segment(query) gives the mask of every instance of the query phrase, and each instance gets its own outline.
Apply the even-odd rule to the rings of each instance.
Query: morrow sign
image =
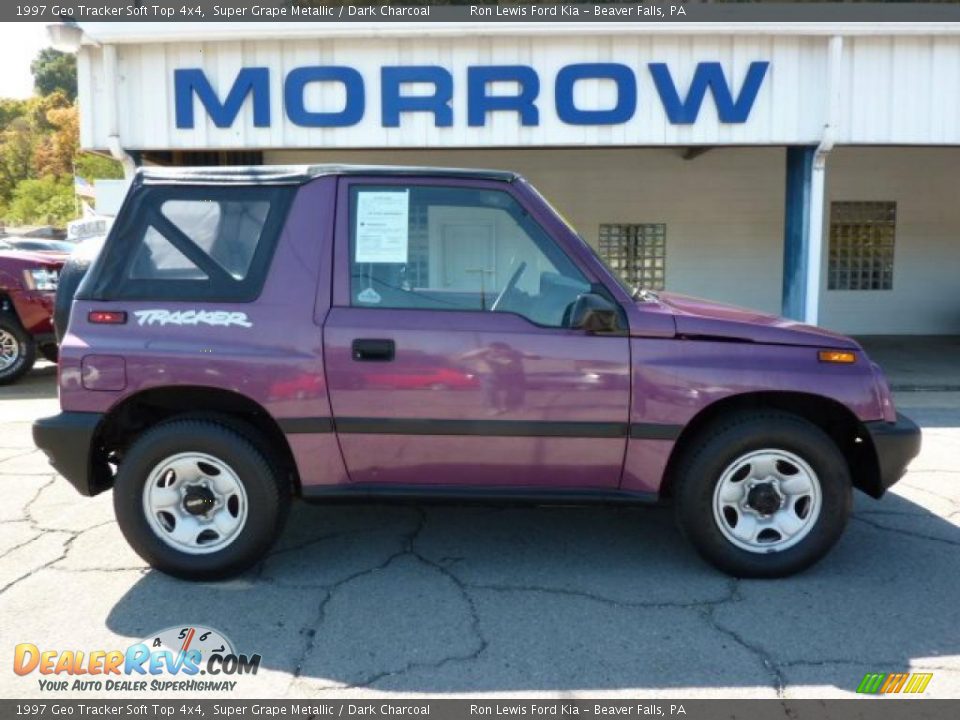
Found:
[[[561,67],[551,79],[556,116],[563,124],[585,126],[617,125],[630,122],[643,99],[638,94],[638,72],[648,72],[667,120],[674,125],[695,124],[707,94],[711,95],[720,123],[741,124],[747,121],[770,64],[766,61],[752,61],[739,88],[733,88],[720,62],[698,62],[690,78],[679,84],[667,64],[652,62],[637,68],[622,63],[602,62],[571,64]],[[310,128],[351,127],[361,122],[369,111],[370,101],[364,77],[358,69],[343,64],[293,67],[282,80],[283,112],[292,124]],[[262,128],[272,126],[271,74],[276,71],[268,67],[241,68],[229,89],[215,90],[203,68],[174,69],[174,95],[176,128],[196,128],[198,104],[217,128],[231,128],[250,98],[253,126]],[[431,65],[381,66],[379,89],[379,121],[383,128],[400,127],[404,114],[429,113],[436,127],[451,127],[464,120],[455,116],[453,106],[455,87],[453,72],[443,67]],[[473,65],[466,68],[466,126],[484,127],[493,113],[514,112],[523,126],[539,126],[541,106],[541,76],[534,67],[519,65]],[[587,106],[576,99],[577,84],[592,81],[612,84],[614,101],[603,107]],[[337,85],[344,102],[336,109],[310,106],[308,90],[314,85],[324,89]]]

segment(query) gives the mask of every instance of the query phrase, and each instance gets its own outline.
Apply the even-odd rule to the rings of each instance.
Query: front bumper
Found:
[[[58,415],[39,419],[33,423],[33,438],[36,446],[44,452],[53,468],[67,479],[82,495],[91,496],[103,490],[103,484],[96,481],[92,460],[94,434],[103,416],[99,413],[79,412],[64,412]]]
[[[879,492],[883,492],[902,478],[910,461],[917,456],[921,447],[921,430],[914,422],[898,412],[894,423],[882,421],[864,423],[870,435],[876,454],[879,472]]]
[[[45,291],[25,290],[13,294],[13,303],[17,314],[25,330],[31,335],[47,334],[53,332],[52,320],[55,302],[55,293]]]

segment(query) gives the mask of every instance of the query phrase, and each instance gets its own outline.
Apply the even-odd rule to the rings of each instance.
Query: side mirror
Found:
[[[572,305],[570,313],[570,328],[581,329],[591,333],[598,333],[617,332],[619,328],[619,315],[617,306],[606,298],[600,295],[592,293],[586,293],[578,296]]]

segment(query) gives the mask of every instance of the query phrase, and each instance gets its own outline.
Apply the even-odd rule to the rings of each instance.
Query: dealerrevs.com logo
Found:
[[[219,631],[201,626],[179,626],[165,629],[123,649],[65,650],[41,648],[32,643],[19,643],[14,650],[14,672],[21,676],[38,675],[39,690],[47,692],[84,691],[142,692],[148,690],[169,692],[178,691],[234,691],[238,681],[230,678],[257,674],[261,660],[260,654],[237,654],[231,641]]]

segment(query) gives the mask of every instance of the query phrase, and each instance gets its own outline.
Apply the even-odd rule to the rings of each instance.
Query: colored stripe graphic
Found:
[[[182,645],[181,649],[181,653],[186,652],[189,648],[191,642],[195,634],[195,628],[190,628],[188,633]]]
[[[856,693],[868,694],[923,693],[933,677],[933,673],[892,673],[888,674],[876,673],[867,673],[857,688]]]
[[[886,676],[885,674],[871,673],[867,673],[861,682],[856,691],[858,693],[873,694],[878,692],[882,683]]]
[[[900,692],[907,679],[908,674],[904,673],[890,673],[880,690],[881,693],[893,693]]]
[[[934,675],[931,673],[914,673],[904,692],[909,693],[923,693]]]

